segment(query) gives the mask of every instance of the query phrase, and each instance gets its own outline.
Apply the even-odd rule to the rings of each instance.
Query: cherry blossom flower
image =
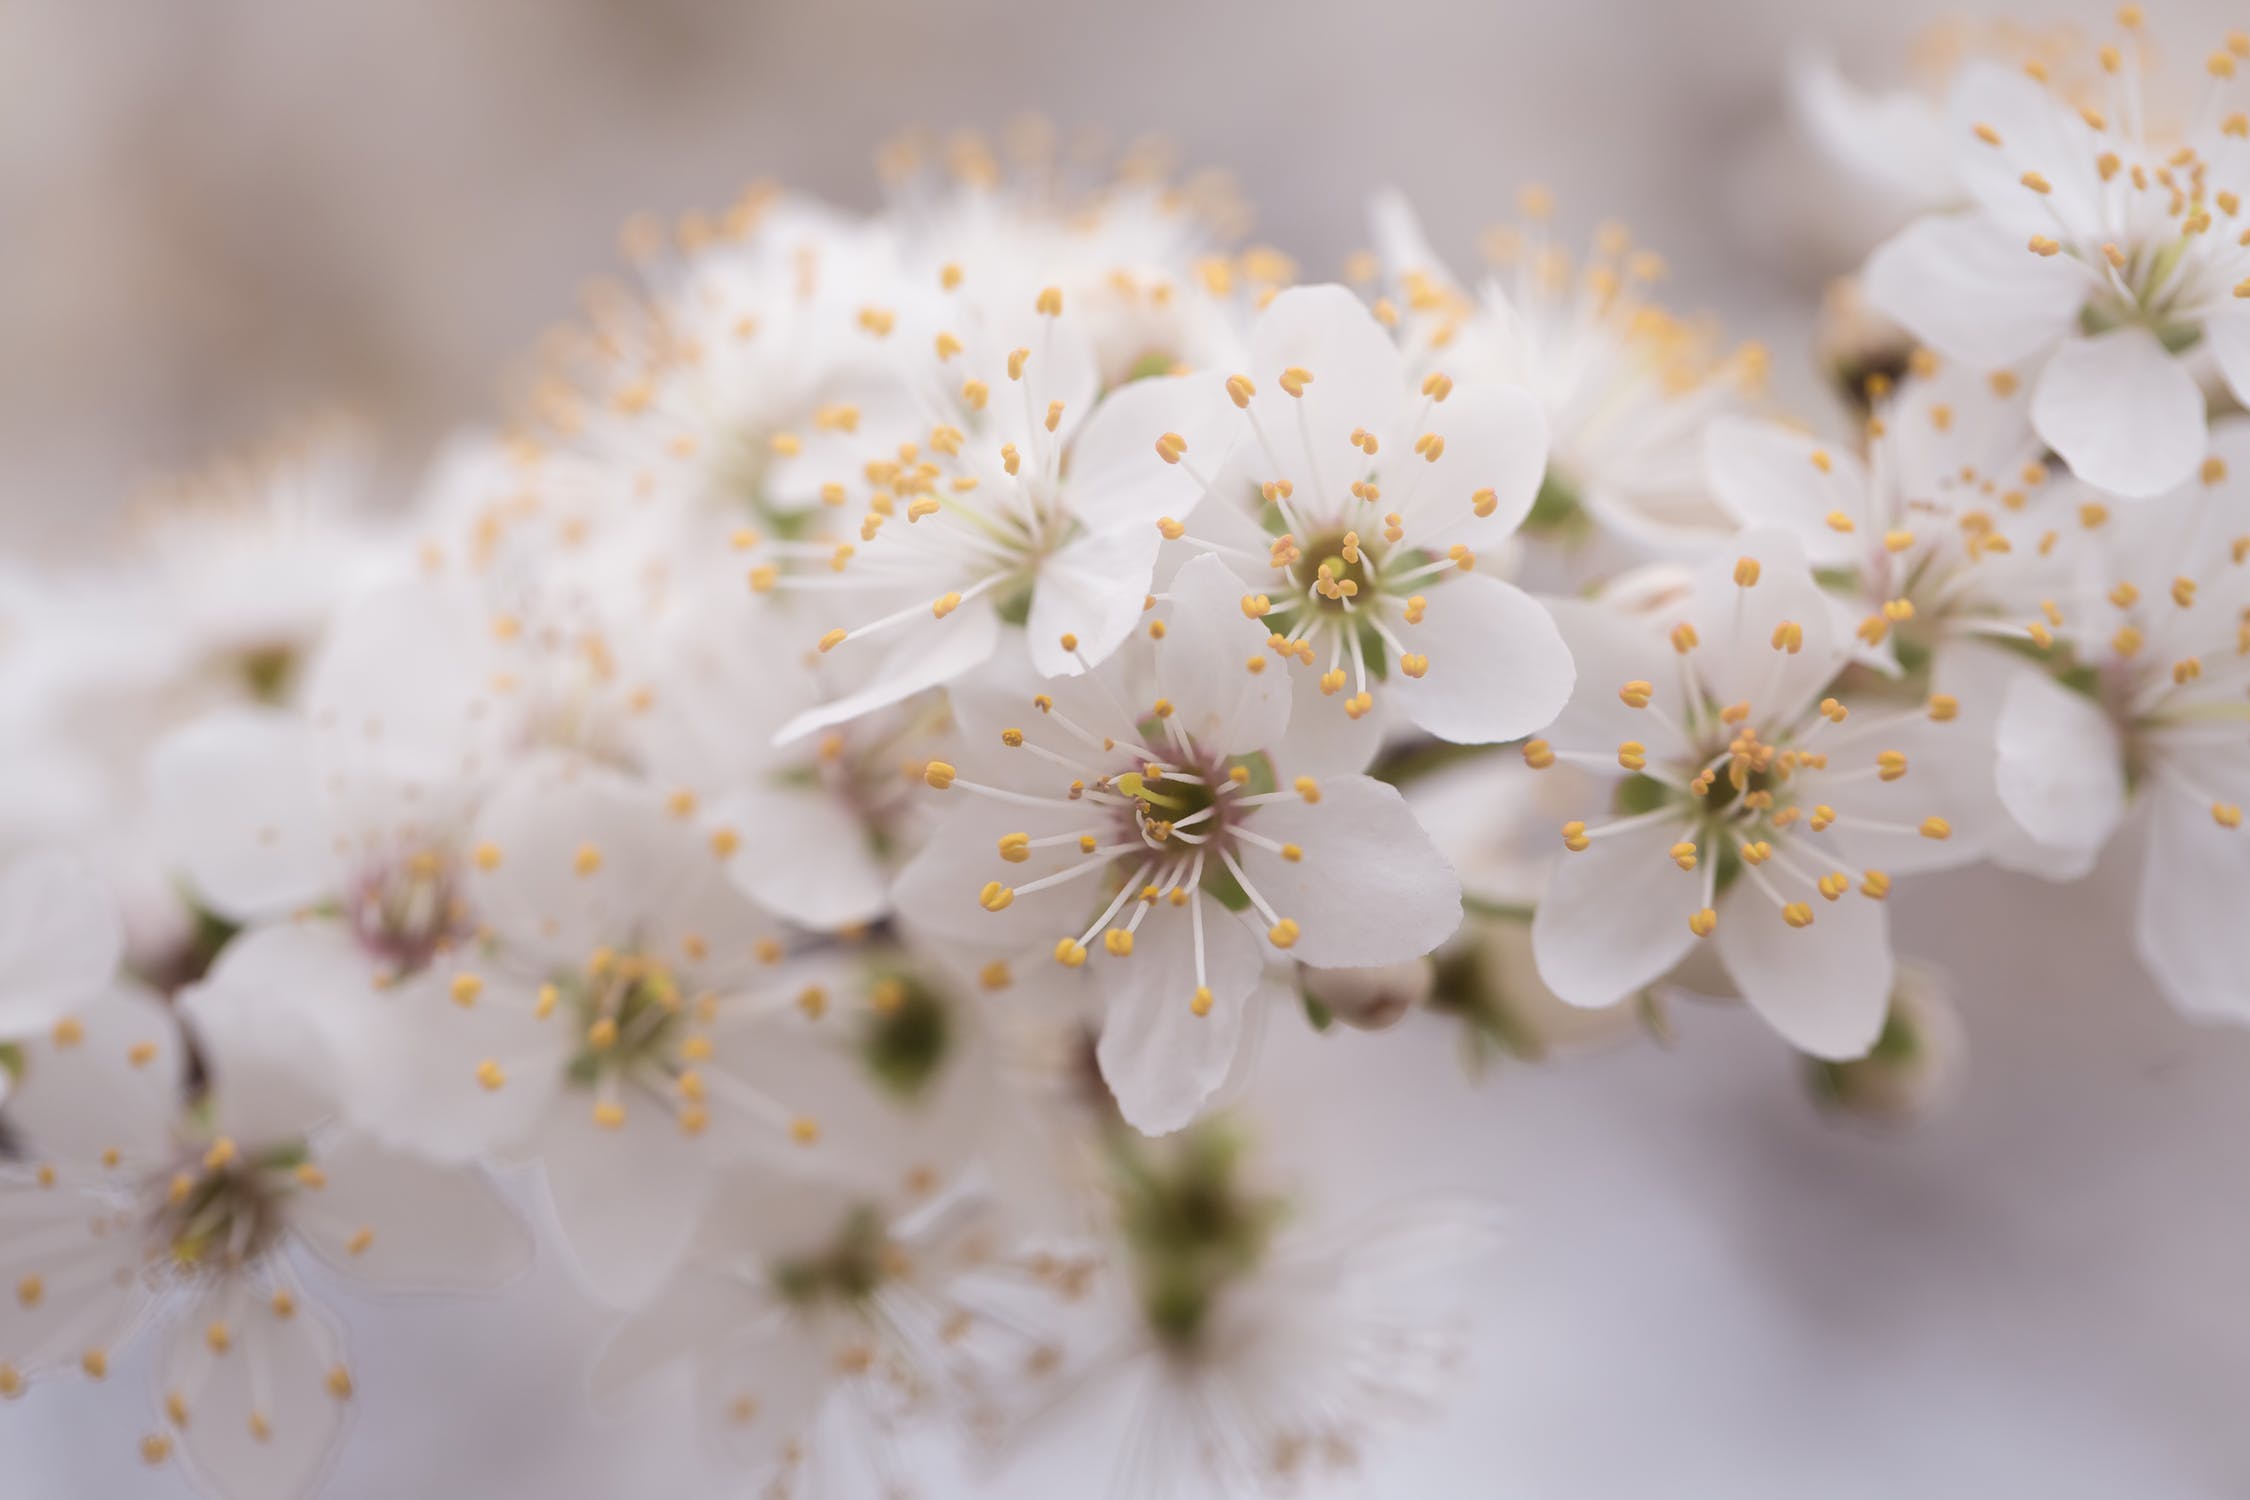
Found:
[[[1870,300],[1943,354],[1986,368],[2037,359],[2031,411],[2035,428],[2081,478],[2122,496],[2143,499],[2189,478],[2205,451],[2204,400],[2188,355],[2209,356],[2237,396],[2250,389],[2250,317],[2239,301],[2250,281],[2250,253],[2232,227],[2245,186],[2237,139],[2249,130],[2235,79],[2241,55],[2232,41],[2207,59],[2211,83],[2191,116],[2143,78],[2145,45],[2137,6],[2126,8],[2122,41],[2101,51],[2102,88],[2089,100],[2052,86],[2044,63],[2017,71],[1982,62],[1963,68],[1948,98],[1947,129],[1957,176],[1977,205],[1970,214],[1922,218],[1877,250],[1866,271]]]
[[[820,636],[819,649],[882,653],[862,686],[785,724],[782,740],[818,732],[947,681],[991,657],[1004,619],[1024,622],[1033,661],[1044,676],[1074,675],[1114,651],[1138,620],[1155,566],[1159,519],[1191,513],[1227,459],[1237,417],[1216,374],[1141,379],[1102,396],[1087,335],[1052,286],[1024,305],[989,306],[955,293],[918,373],[933,417],[924,442],[871,455],[868,507],[851,539],[767,543],[758,554],[798,565],[784,574],[771,561],[753,563],[752,588],[786,587],[832,595],[842,620]]]
[[[1974,807],[1977,779],[1960,774],[1950,730],[1959,704],[1940,694],[1910,709],[1861,716],[1826,691],[1848,656],[1797,544],[1785,533],[1768,530],[1738,537],[1739,557],[1706,564],[1669,630],[1583,605],[1559,614],[1590,685],[1615,680],[1615,688],[1580,693],[1549,735],[1524,747],[1533,767],[1563,762],[1611,771],[1613,817],[1577,817],[1562,825],[1565,850],[1533,918],[1534,951],[1545,982],[1563,1000],[1588,1007],[1612,1004],[1658,981],[1706,937],[1746,1001],[1798,1049],[1831,1059],[1858,1056],[1875,1042],[1889,1001],[1892,960],[1885,904],[1894,872],[1965,860]]]
[[[284,1500],[308,1491],[331,1458],[359,1392],[337,1324],[314,1300],[300,1271],[308,1257],[368,1290],[471,1291],[499,1285],[529,1261],[529,1237],[474,1168],[432,1166],[325,1123],[326,1106],[294,1060],[274,1052],[251,1015],[192,993],[186,1004],[209,1080],[207,1096],[190,1106],[185,1045],[170,1010],[141,991],[112,988],[23,1049],[21,1082],[7,1109],[26,1149],[0,1170],[0,1258],[8,1284],[0,1305],[0,1396],[17,1396],[29,1380],[70,1368],[102,1381],[125,1346],[145,1333],[159,1341],[155,1390],[160,1419],[139,1444],[151,1464],[178,1455],[207,1491],[226,1500]]]
[[[1513,387],[1455,384],[1440,372],[1412,384],[1394,339],[1349,291],[1334,286],[1291,289],[1273,298],[1252,329],[1248,373],[1228,381],[1252,436],[1240,459],[1263,499],[1259,525],[1220,505],[1198,516],[1192,540],[1221,550],[1260,581],[1242,608],[1269,626],[1269,645],[1296,683],[1298,733],[1338,738],[1362,759],[1372,753],[1381,720],[1372,718],[1378,684],[1410,722],[1443,740],[1476,743],[1513,739],[1549,723],[1568,696],[1573,678],[1568,653],[1539,603],[1487,571],[1531,508],[1546,454],[1543,420],[1530,397]]]
[[[1072,970],[1089,967],[1105,1001],[1099,1060],[1128,1120],[1151,1133],[1185,1125],[1225,1081],[1247,1027],[1256,1024],[1268,952],[1323,967],[1360,967],[1418,957],[1459,923],[1459,885],[1394,790],[1365,776],[1299,776],[1291,769],[1288,691],[1242,606],[1242,583],[1215,557],[1187,563],[1143,640],[1094,673],[1027,691],[966,684],[953,695],[963,728],[962,764],[932,763],[928,784],[960,801],[902,877],[895,896],[903,917],[930,936],[985,952],[1001,965],[1030,951]]]

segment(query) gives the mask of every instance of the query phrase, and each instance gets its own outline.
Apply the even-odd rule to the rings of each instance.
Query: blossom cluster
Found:
[[[140,1450],[227,1499],[308,1494],[335,1460],[360,1385],[325,1287],[460,1295],[498,1287],[546,1252],[620,1321],[586,1366],[595,1403],[685,1366],[707,1434],[762,1493],[895,1494],[912,1476],[901,1442],[953,1436],[995,1462],[1103,1407],[1133,1417],[1110,1467],[1122,1494],[1233,1492],[1353,1464],[1388,1426],[1438,1404],[1465,1349],[1456,1302],[1494,1238],[1486,1205],[1430,1198],[1331,1234],[1262,1154],[1254,1081],[1268,1027],[1314,1026],[1341,1048],[1411,1012],[1524,1058],[1570,1038],[1572,1011],[1660,1029],[1684,995],[1747,1004],[1839,1106],[1890,1110],[1949,1036],[1942,980],[1895,955],[1888,897],[1923,872],[1975,865],[2074,880],[2131,826],[2142,871],[2130,932],[2160,993],[2192,1016],[2250,1022],[2250,834],[2250,310],[2249,137],[2229,38],[2191,115],[2128,11],[2094,60],[1965,60],[1929,124],[1954,175],[1867,263],[1840,393],[1774,391],[1764,353],[1662,303],[1663,262],[1615,226],[1570,241],[1536,189],[1468,275],[1433,252],[1402,198],[1372,204],[1369,250],[1328,283],[1242,238],[1232,196],[1138,154],[1097,175],[962,138],[893,155],[889,206],[864,218],[762,186],[720,213],[627,227],[627,270],[539,347],[502,428],[466,432],[403,489],[342,426],[319,425],[149,497],[125,554],[91,568],[0,573],[0,1124],[0,1397],[151,1348]],[[1834,79],[1818,97],[1832,122],[1863,106]]]

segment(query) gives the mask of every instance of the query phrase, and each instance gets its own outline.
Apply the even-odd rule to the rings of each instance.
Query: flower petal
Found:
[[[273,711],[236,708],[216,711],[167,735],[150,753],[148,783],[158,844],[209,907],[233,919],[285,914],[333,892],[337,882],[331,817],[317,789],[311,735],[301,718]]]
[[[2110,719],[2093,700],[2058,683],[2042,670],[2015,672],[2006,687],[1995,729],[1997,796],[2008,815],[2036,842],[2063,852],[2070,866],[2081,871],[2123,821],[2126,796],[2122,750]]]
[[[387,1148],[348,1130],[320,1143],[314,1157],[325,1178],[323,1187],[299,1193],[290,1199],[289,1224],[326,1262],[351,1279],[385,1290],[424,1292],[492,1291],[530,1266],[534,1249],[526,1226],[479,1167],[441,1165]]]
[[[1403,645],[1429,659],[1426,674],[1414,678],[1393,661],[1390,682],[1408,717],[1434,736],[1456,743],[1495,743],[1520,737],[1549,725],[1570,699],[1576,676],[1570,653],[1549,610],[1522,590],[1481,574],[1471,573],[1448,578],[1428,588],[1422,622],[1398,627]]]
[[[2137,499],[2157,495],[2189,479],[2206,450],[2205,402],[2193,375],[2145,329],[2127,326],[2094,337],[2067,339],[2049,359],[2037,381],[2031,409],[2035,431],[2067,461],[2076,477],[2120,496]]]
[[[1199,894],[1191,911],[1155,910],[1140,926],[1132,954],[1120,959],[1102,952],[1091,959],[1107,1005],[1096,1057],[1127,1122],[1146,1135],[1162,1135],[1189,1125],[1226,1080],[1244,1029],[1245,1003],[1258,984],[1264,966],[1259,944],[1240,918]],[[1202,983],[1212,996],[1209,1013],[1197,1016],[1192,1003],[1199,989],[1195,918],[1201,915]]]
[[[1799,929],[1785,921],[1777,905],[1746,876],[1720,902],[1715,940],[1720,960],[1748,1003],[1792,1046],[1815,1057],[1838,1060],[1864,1056],[1879,1037],[1889,1006],[1894,971],[1885,904],[1852,892],[1835,902],[1815,902],[1813,924]]]
[[[247,1145],[293,1140],[340,1109],[359,1009],[373,991],[369,967],[339,923],[307,921],[254,930],[229,943],[205,978],[178,997],[179,1010],[191,1027],[211,1077],[213,1127]]]
[[[1460,385],[1443,403],[1425,403],[1409,416],[1409,425],[1392,435],[1391,463],[1385,467],[1385,508],[1394,507],[1404,522],[1408,544],[1440,555],[1457,542],[1479,552],[1501,546],[1517,531],[1534,504],[1548,463],[1547,421],[1535,397],[1518,386],[1481,383]],[[1426,433],[1444,440],[1437,459],[1428,461],[1415,446]],[[1488,515],[1476,514],[1486,490],[1492,507]]]
[[[1346,501],[1350,484],[1362,474],[1367,459],[1344,438],[1358,426],[1381,435],[1394,431],[1408,400],[1405,365],[1396,343],[1355,294],[1340,285],[1295,287],[1278,293],[1259,316],[1251,331],[1251,376],[1256,387],[1250,410],[1265,458],[1278,472],[1261,477],[1287,479],[1306,490],[1306,502],[1334,512]],[[1309,373],[1301,397],[1290,396],[1281,381],[1290,369]]]
[[[1286,956],[1320,967],[1365,967],[1409,960],[1432,951],[1458,928],[1461,918],[1460,882],[1456,873],[1432,844],[1395,788],[1365,776],[1342,776],[1317,784],[1317,803],[1293,796],[1257,809],[1245,822],[1264,838],[1300,848],[1299,860],[1252,846],[1239,856],[1258,892],[1278,916],[1296,922],[1300,934]]]
[[[2227,309],[2209,318],[2204,325],[2205,337],[2229,389],[2239,403],[2250,405],[2250,310]]]
[[[537,1139],[554,1208],[570,1261],[590,1294],[611,1305],[631,1307],[647,1302],[680,1263],[693,1236],[710,1184],[708,1157],[695,1140],[681,1134],[670,1109],[643,1095],[624,1100],[624,1120],[612,1129],[594,1121],[592,1094],[573,1088],[558,1099]]]
[[[1975,215],[1934,215],[1917,220],[1875,250],[1866,267],[1863,284],[1869,303],[1945,356],[1986,370],[2012,364],[2042,349],[2073,328],[2086,286],[2075,266],[2030,253],[2021,241]]]
[[[33,1158],[97,1165],[114,1149],[122,1163],[160,1164],[171,1147],[171,1132],[185,1103],[186,1060],[177,1024],[169,1007],[152,994],[121,981],[75,1009],[65,1031],[23,1044],[24,1070],[6,1100],[9,1118]]]
[[[995,609],[982,599],[957,608],[942,620],[920,621],[898,628],[901,639],[891,646],[860,688],[795,716],[777,732],[774,743],[783,745],[903,700],[922,690],[948,682],[989,658],[1000,640],[1000,623]]]
[[[887,911],[889,873],[871,846],[871,831],[858,812],[823,787],[768,783],[745,785],[710,809],[712,821],[727,828],[756,831],[726,863],[727,873],[745,894],[778,916],[813,930],[825,932],[876,921]]]
[[[1241,601],[1249,591],[1221,559],[1206,554],[1184,565],[1174,578],[1165,619],[1167,632],[1154,648],[1159,692],[1174,705],[1176,725],[1206,751],[1243,755],[1280,746],[1289,723],[1291,696],[1286,667],[1265,650],[1267,631],[1244,614]],[[1253,656],[1266,664],[1259,672],[1249,672],[1246,665]]]
[[[1713,422],[1705,436],[1706,463],[1716,498],[1746,527],[1776,526],[1795,534],[1813,566],[1841,566],[1857,561],[1870,523],[1867,471],[1857,455],[1774,423],[1724,415]],[[1852,527],[1848,532],[1830,524],[1831,515],[1841,515]]]
[[[1068,499],[1073,514],[1086,526],[1102,531],[1135,528],[1152,530],[1160,518],[1186,519],[1204,498],[1208,483],[1222,473],[1245,422],[1226,391],[1223,374],[1209,372],[1183,376],[1140,379],[1110,392],[1095,410],[1071,449]],[[1173,435],[1184,441],[1175,462],[1158,453],[1158,440]]]
[[[1697,943],[1688,921],[1704,904],[1702,872],[1681,871],[1668,852],[1685,831],[1682,822],[1660,821],[1597,838],[1585,849],[1561,857],[1536,908],[1530,935],[1540,978],[1562,1001],[1589,1009],[1610,1006],[1663,977]]]
[[[173,1434],[183,1464],[208,1492],[235,1500],[298,1500],[314,1492],[344,1433],[351,1390],[340,1329],[323,1309],[294,1295],[286,1317],[243,1275],[235,1275],[202,1293],[170,1327],[159,1379],[161,1389],[183,1405],[188,1419]],[[224,1329],[224,1348],[211,1337],[213,1329]]]
[[[0,1038],[26,1037],[44,1030],[104,989],[116,974],[124,946],[123,926],[116,902],[107,885],[77,858],[44,852],[25,857],[0,874]]]
[[[2242,830],[2219,827],[2203,804],[2169,788],[2159,786],[2148,800],[2149,837],[2139,892],[2135,937],[2140,958],[2168,1000],[2182,1013],[2200,1021],[2250,1022],[2250,924],[2242,920],[2242,893],[2250,888],[2250,839]]]
[[[1045,677],[1072,676],[1107,659],[1131,634],[1144,613],[1161,537],[1152,524],[1093,532],[1070,543],[1041,563],[1026,625],[1026,640],[1034,667]],[[1072,650],[1062,645],[1066,635],[1077,643]]]

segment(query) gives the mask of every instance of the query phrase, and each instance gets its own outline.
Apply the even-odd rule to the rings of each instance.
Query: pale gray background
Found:
[[[409,458],[459,418],[489,415],[498,378],[609,252],[626,212],[723,202],[744,179],[769,173],[858,205],[875,201],[869,148],[905,122],[998,124],[1018,109],[1177,139],[1185,160],[1230,168],[1260,208],[1259,232],[1322,274],[1359,243],[1363,195],[1390,182],[1418,199],[1442,248],[1459,255],[1529,177],[1551,182],[1573,227],[1617,215],[1669,252],[1680,302],[1719,310],[1800,369],[1814,278],[1754,211],[1812,186],[1742,192],[1738,165],[1774,128],[1785,49],[1829,45],[1867,74],[1896,67],[1935,6],[1595,0],[1569,6],[1431,1],[1062,5],[381,0],[381,4],[0,0],[0,543],[69,552],[89,546],[128,481],[340,398],[376,417]],[[1483,1500],[2227,1497],[2250,1494],[2250,1039],[2177,1022],[2153,995],[2125,943],[2136,852],[2123,848],[2076,888],[1975,873],[1916,883],[1895,901],[1905,946],[1954,969],[1974,1050],[1967,1096],[1946,1116],[1900,1137],[1837,1128],[1812,1115],[1780,1045],[1742,1015],[1690,1012],[1676,1054],[1639,1049],[1457,1085],[1449,1036],[1431,1023],[1378,1039],[1280,1037],[1265,1078],[1286,1151],[1331,1173],[1328,1208],[1345,1212],[1412,1185],[1479,1185],[1508,1203],[1514,1243],[1481,1292],[1479,1360],[1448,1421],[1388,1448],[1366,1479],[1369,1494]],[[734,1493],[699,1478],[681,1411],[617,1432],[587,1425],[571,1366],[589,1329],[548,1270],[500,1303],[359,1309],[361,1421],[329,1494],[567,1500]],[[0,1412],[0,1496],[155,1500],[185,1492],[131,1456],[148,1413],[136,1363],[98,1389],[66,1382]],[[2196,57],[2240,7],[2150,5],[2159,33]],[[1068,1497],[1096,1488],[1082,1476],[1021,1474],[1007,1494]],[[2017,13],[2103,25],[2109,7],[2034,5]]]

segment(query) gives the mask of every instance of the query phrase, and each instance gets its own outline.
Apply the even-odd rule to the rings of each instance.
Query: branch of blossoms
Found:
[[[1980,32],[1934,95],[1871,100],[1819,66],[1796,82],[1817,141],[1900,203],[1824,336],[1842,391],[1770,390],[1767,355],[1663,304],[1663,262],[1617,225],[1567,237],[1535,188],[1471,273],[1441,260],[1403,197],[1381,195],[1343,282],[1305,281],[1281,251],[1243,243],[1232,194],[1136,152],[1106,175],[962,138],[889,154],[890,206],[864,218],[763,186],[720,213],[627,228],[627,270],[541,346],[501,430],[463,432],[406,496],[376,490],[362,440],[330,422],[153,496],[125,554],[95,567],[0,574],[0,1101],[0,1393],[145,1366],[147,1390],[104,1394],[142,1455],[225,1500],[296,1500],[338,1463],[354,1405],[414,1399],[357,1378],[369,1293],[489,1293],[547,1254],[613,1319],[584,1364],[589,1401],[625,1420],[684,1390],[714,1455],[770,1495],[908,1494],[933,1444],[960,1445],[981,1477],[1037,1452],[1095,1453],[1116,1495],[1243,1493],[1343,1471],[1457,1390],[1492,1206],[1428,1196],[1355,1220],[1288,1169],[1264,1039],[1298,1025],[1360,1050],[1391,1026],[1451,1029],[1480,1074],[1701,1027],[1697,1000],[1747,1006],[1801,1063],[1810,1098],[1854,1120],[1909,1121],[1964,1087],[1959,1006],[1890,900],[1939,869],[1954,901],[1999,878],[2080,879],[2118,843],[2141,872],[2129,929],[2157,993],[2198,1020],[2249,1022],[2250,497],[2240,36],[2179,90],[2132,6],[2093,53]]]

